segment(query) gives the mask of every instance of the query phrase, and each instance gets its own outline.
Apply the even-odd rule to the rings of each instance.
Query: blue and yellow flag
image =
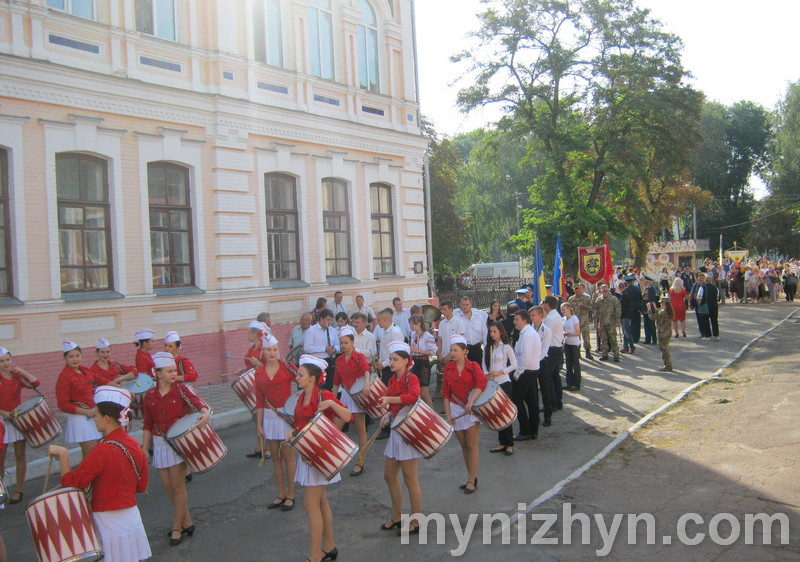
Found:
[[[560,235],[558,235],[556,244],[554,269],[553,276],[553,295],[562,297],[562,299],[566,299],[566,290],[564,274],[562,249]]]
[[[542,301],[546,295],[546,290],[543,263],[540,247],[538,240],[538,235],[535,238],[535,250],[533,290],[533,297],[532,299],[534,306],[538,306]]]

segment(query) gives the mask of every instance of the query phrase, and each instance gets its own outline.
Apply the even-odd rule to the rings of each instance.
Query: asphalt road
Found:
[[[552,428],[540,428],[539,440],[519,443],[513,456],[491,455],[485,451],[496,444],[496,434],[484,429],[480,436],[481,458],[478,493],[467,496],[457,488],[467,479],[459,447],[455,438],[433,459],[419,462],[424,511],[458,515],[462,523],[472,514],[514,513],[520,503],[531,502],[589,460],[638,419],[667,402],[686,387],[713,374],[745,344],[780,321],[796,308],[793,304],[772,305],[725,305],[720,314],[722,341],[698,341],[693,317],[689,316],[690,338],[673,340],[672,351],[675,373],[659,373],[660,355],[657,346],[638,346],[636,356],[623,356],[621,364],[583,361],[584,377],[580,394],[565,393],[565,409],[554,414]],[[276,495],[270,461],[260,468],[256,460],[244,458],[252,446],[251,424],[226,429],[219,432],[230,452],[221,464],[189,484],[190,502],[197,532],[177,547],[169,547],[166,535],[171,523],[171,507],[153,471],[149,496],[139,496],[140,507],[154,554],[153,561],[302,560],[307,556],[308,541],[305,515],[300,497],[296,508],[289,513],[266,509]],[[341,560],[432,560],[450,557],[460,541],[449,523],[443,544],[437,544],[433,534],[424,546],[414,535],[406,546],[398,537],[377,527],[389,517],[389,495],[382,479],[383,445],[379,441],[369,454],[366,473],[357,479],[346,476],[328,490],[335,521],[335,532]],[[36,560],[21,503],[0,511],[0,527],[12,561]],[[519,559],[520,549],[506,550],[499,544],[491,553],[497,560]],[[26,484],[26,504],[42,486],[41,478]],[[472,540],[481,541],[480,522]]]

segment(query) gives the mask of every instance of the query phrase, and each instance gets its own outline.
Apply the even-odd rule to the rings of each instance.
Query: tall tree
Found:
[[[484,0],[488,7],[480,16],[480,29],[474,34],[478,45],[453,59],[470,63],[471,83],[459,92],[458,103],[464,112],[489,104],[501,104],[506,113],[499,127],[525,140],[528,161],[542,165],[543,171],[530,185],[531,208],[526,212],[526,229],[517,240],[521,247],[530,250],[535,231],[546,249],[552,247],[557,233],[562,233],[566,256],[575,256],[575,246],[592,240],[599,241],[606,232],[627,234],[638,225],[622,223],[618,211],[621,200],[637,195],[624,180],[631,167],[647,168],[638,145],[651,137],[635,133],[644,118],[652,132],[664,131],[690,145],[696,140],[696,131],[691,119],[673,121],[669,108],[689,116],[696,114],[703,97],[682,82],[687,77],[680,60],[681,42],[677,37],[661,30],[661,25],[629,0]],[[652,111],[655,96],[666,111]]]

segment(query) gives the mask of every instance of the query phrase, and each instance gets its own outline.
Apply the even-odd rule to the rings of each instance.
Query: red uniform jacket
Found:
[[[261,360],[262,362],[264,361],[260,359],[262,351],[262,346],[259,342],[258,344],[254,344],[249,347],[244,356],[245,357],[244,362],[246,370],[247,369],[255,368],[247,358],[253,358]]]
[[[393,374],[389,380],[387,393],[386,396],[393,397],[401,397],[401,404],[389,404],[389,410],[394,418],[403,407],[413,405],[419,397],[421,391],[419,381],[416,375],[412,374],[407,370],[405,375],[398,379],[397,375]]]
[[[464,404],[468,401],[469,395],[473,389],[478,388],[483,391],[486,388],[487,380],[486,376],[479,364],[467,359],[463,370],[460,374],[454,361],[445,366],[442,384],[442,398],[453,401],[454,397]]]
[[[192,363],[186,358],[179,355],[175,360],[179,375],[184,377],[184,382],[195,382],[198,378],[198,374]]]
[[[179,419],[193,412],[192,408],[185,401],[189,401],[198,411],[207,406],[195,393],[181,387],[181,383],[175,382],[168,393],[162,396],[157,385],[145,394],[143,410],[143,429],[151,432],[156,435],[165,436],[171,426]]]
[[[139,373],[144,373],[148,374],[154,378],[156,377],[155,368],[155,364],[150,354],[139,349],[136,354],[135,358],[136,370]]]
[[[21,402],[21,394],[22,388],[26,386],[26,383],[34,388],[39,386],[40,382],[31,383],[21,375],[12,374],[12,378],[10,379],[0,376],[0,410],[11,411],[15,409]]]
[[[281,361],[278,371],[275,374],[272,379],[269,378],[264,367],[256,369],[255,378],[256,402],[257,408],[269,408],[267,401],[275,408],[282,407],[292,392],[292,384],[294,377]]]
[[[336,360],[334,379],[333,385],[343,385],[348,391],[352,385],[358,378],[363,377],[364,373],[370,371],[370,367],[364,355],[354,350],[350,360],[347,360],[344,353],[338,356]]]
[[[90,369],[90,372],[96,375],[101,375],[106,379],[106,383],[114,381],[118,376],[128,373],[139,373],[135,367],[120,364],[111,360],[109,363],[109,369],[103,369],[98,362],[95,362]]]
[[[312,392],[310,403],[303,407],[304,397],[301,397],[296,404],[294,414],[294,430],[299,432],[316,414],[320,401],[331,400],[344,407],[344,406],[335,396],[332,392],[315,387]],[[333,409],[329,408],[324,411],[324,415],[332,421],[337,417]],[[352,414],[348,423],[353,423],[354,419]]]
[[[92,373],[81,365],[79,373],[66,365],[59,375],[56,386],[56,396],[59,409],[67,414],[75,414],[78,406],[91,408],[95,407],[94,398],[95,386],[107,384],[103,376]]]
[[[148,484],[148,469],[144,453],[137,441],[131,437],[121,428],[113,431],[98,444],[76,468],[61,477],[61,484],[66,487],[86,488],[92,483],[91,507],[94,512],[110,511],[129,508],[136,505],[136,494],[146,491]],[[126,449],[130,457],[116,445],[108,441],[118,442]],[[135,470],[131,460],[135,463]]]

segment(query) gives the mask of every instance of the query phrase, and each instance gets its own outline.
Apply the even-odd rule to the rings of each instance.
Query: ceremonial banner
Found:
[[[748,258],[749,252],[748,250],[727,250],[725,253],[725,257],[730,258],[734,262],[734,266],[738,268],[741,267],[742,262]]]
[[[578,247],[579,261],[579,275],[585,282],[593,284],[604,279],[605,275],[604,264],[605,250],[604,246],[594,247]]]

